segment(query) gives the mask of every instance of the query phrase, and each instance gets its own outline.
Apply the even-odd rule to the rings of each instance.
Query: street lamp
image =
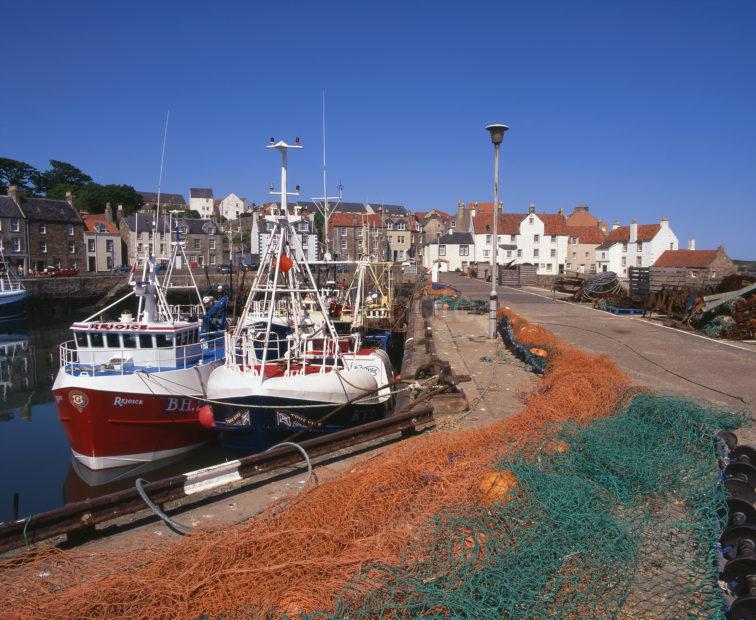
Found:
[[[501,124],[492,124],[485,127],[489,131],[494,148],[494,202],[492,211],[493,217],[493,248],[491,260],[491,285],[489,316],[489,329],[488,336],[492,339],[496,339],[496,333],[498,302],[497,290],[496,288],[498,277],[497,251],[498,249],[498,229],[499,199],[498,195],[499,175],[499,152],[505,131],[509,130],[508,126]]]

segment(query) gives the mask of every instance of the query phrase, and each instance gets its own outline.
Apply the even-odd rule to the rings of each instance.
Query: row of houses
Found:
[[[233,192],[221,199],[215,199],[213,188],[189,188],[189,204],[187,205],[184,196],[180,194],[160,193],[159,200],[161,209],[172,210],[194,210],[200,215],[200,219],[214,219],[235,220],[250,212],[254,208],[255,204],[248,201],[246,197],[241,197]],[[143,198],[143,210],[154,210],[158,203],[158,194],[154,192],[143,192],[138,192]]]
[[[555,275],[568,271],[587,273],[612,271],[626,277],[629,266],[650,266],[667,250],[678,250],[678,239],[670,227],[668,218],[662,217],[659,223],[639,225],[634,219],[629,226],[621,226],[616,221],[609,230],[606,223],[590,213],[587,205],[580,205],[568,216],[561,210],[557,213],[539,213],[534,205],[530,205],[527,212],[519,213],[499,212],[497,223],[497,262],[502,265],[533,264],[541,275]],[[436,217],[436,238],[426,241],[423,256],[424,265],[429,267],[437,263],[442,270],[463,269],[476,263],[490,263],[493,249],[493,203],[477,203],[459,204],[456,216]],[[444,231],[443,224],[449,225]]]

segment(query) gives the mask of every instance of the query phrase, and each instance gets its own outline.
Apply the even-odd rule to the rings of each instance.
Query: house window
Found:
[[[104,224],[103,224],[99,222],[95,222],[94,227],[96,232],[99,233],[103,234],[107,232],[107,229]],[[161,236],[162,238],[162,233]]]
[[[578,252],[574,251],[572,253],[572,258],[575,259],[577,258],[577,253]]]
[[[539,249],[534,249],[533,252],[533,256],[535,257],[539,257]]]
[[[642,241],[637,241],[637,251],[640,252],[642,251],[643,247]]]
[[[510,242],[514,243],[515,241],[516,243],[516,235],[510,235]]]
[[[459,250],[459,255],[462,256],[468,256],[469,254],[469,246],[467,245],[460,245]]]
[[[556,235],[552,235],[551,238],[551,243],[556,243],[557,239],[557,237]]]
[[[340,233],[342,236],[346,236],[347,234],[347,228],[345,227],[341,227],[340,229]]]
[[[74,236],[74,225],[72,224],[68,224],[67,227],[67,232],[68,236]]]
[[[18,218],[11,218],[10,223],[10,231],[13,232],[18,232],[20,231],[20,227],[19,220]]]
[[[512,256],[512,252],[511,250],[507,250],[506,254],[507,258],[511,258]]]
[[[451,228],[454,228],[456,223],[455,220],[451,220],[450,225]]]
[[[347,240],[346,238],[342,238],[341,241],[341,246],[342,250],[348,249],[347,248]]]
[[[88,252],[95,252],[95,240],[93,239],[89,239],[87,240]]]
[[[106,269],[111,270],[112,270],[114,266],[113,263],[113,257],[111,256],[107,256],[106,259]]]
[[[38,227],[39,234],[46,234],[47,230],[46,229],[46,224],[44,223],[40,223],[39,222]]]
[[[626,253],[628,248],[628,244],[627,243],[623,243],[622,246],[622,252],[625,253]]]
[[[209,257],[209,264],[211,265],[215,265],[216,263],[216,258],[215,254],[210,254]]]
[[[556,251],[555,249],[551,249],[550,254],[551,257],[556,257]]]
[[[216,241],[214,237],[210,237],[209,240],[209,249],[212,250],[216,249]]]
[[[195,238],[194,241],[194,249],[196,250],[200,250],[201,248],[201,241],[199,238]]]
[[[589,251],[587,251],[584,253],[584,257],[587,261],[589,259],[590,255]]]
[[[642,267],[642,257],[638,256],[637,258],[636,256],[636,266],[640,267],[641,265]]]
[[[534,242],[537,243],[540,241],[540,236],[539,234],[535,234],[534,237]]]
[[[550,263],[547,263],[546,266],[547,270],[552,270],[552,265],[554,264]]]
[[[390,221],[386,223],[386,229],[389,230],[393,230],[393,222]]]
[[[162,243],[160,245],[160,252],[161,256],[165,254],[165,245],[166,244]]]
[[[40,241],[40,252],[44,254],[47,253],[47,242],[43,240],[44,241]]]
[[[397,241],[395,241],[399,244],[403,244],[405,241],[405,236],[401,235],[403,236],[397,236]]]
[[[492,235],[488,234],[485,237],[485,241],[486,245],[491,245],[491,241]]]
[[[626,258],[624,255],[622,258],[622,266],[623,268],[626,267],[626,262],[627,264]]]
[[[490,256],[490,250],[487,249],[483,251],[483,254],[484,258],[489,258]]]
[[[518,249],[517,251],[517,255],[518,257],[522,257],[522,249]]]
[[[674,243],[672,242],[668,245],[670,245],[669,249],[672,250],[674,250]]]
[[[529,218],[529,224],[532,225],[534,224],[534,218],[535,217],[531,216]]]
[[[137,252],[140,253],[143,251],[143,245],[141,242],[137,244]]]
[[[438,248],[438,255],[441,256],[445,256],[446,254],[446,245],[439,245]]]
[[[399,222],[397,225],[397,230],[402,230],[400,231],[406,230],[406,223],[404,222]]]
[[[203,255],[199,255],[198,258],[198,262],[199,266],[204,266],[204,257]]]
[[[74,254],[76,253],[75,248],[75,242],[72,241],[68,243],[68,253],[70,254]]]
[[[21,251],[21,247],[20,238],[12,238],[11,243],[12,241],[12,251],[15,252],[19,252]]]
[[[578,237],[574,236],[570,238],[570,240],[573,245],[578,243]]]
[[[106,251],[111,254],[114,250],[114,241],[111,239],[107,239],[106,242]]]

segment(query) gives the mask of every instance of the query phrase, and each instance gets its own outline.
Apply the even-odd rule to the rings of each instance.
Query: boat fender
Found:
[[[199,408],[198,415],[198,420],[201,426],[208,429],[212,429],[214,426],[214,418],[211,406],[209,405],[205,405]]]

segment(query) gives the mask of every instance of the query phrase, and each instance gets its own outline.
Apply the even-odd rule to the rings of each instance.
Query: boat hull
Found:
[[[198,412],[202,403],[192,396],[202,397],[204,384],[210,373],[220,362],[190,368],[161,372],[150,375],[127,374],[112,376],[75,376],[60,370],[52,390],[57,410],[75,458],[88,468],[95,470],[160,460],[187,452],[213,439],[213,434],[198,423]]]
[[[26,300],[28,295],[26,291],[14,291],[16,292],[0,294],[0,320],[4,320],[18,318],[25,315],[26,307]]]

